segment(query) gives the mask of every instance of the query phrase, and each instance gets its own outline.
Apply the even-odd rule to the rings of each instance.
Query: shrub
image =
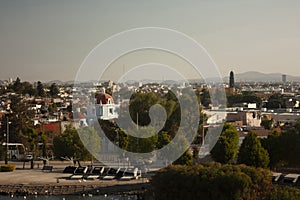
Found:
[[[15,170],[16,168],[14,165],[6,164],[4,166],[3,164],[0,168],[0,171],[3,172],[10,172]]]
[[[158,171],[152,179],[151,184],[155,195],[155,199],[190,199],[188,200],[199,199],[237,200],[244,199],[242,200],[265,199],[279,200],[286,199],[300,199],[300,190],[293,188],[283,188],[272,185],[270,171],[265,169],[246,166],[247,165],[222,165],[218,163],[209,163],[211,164],[187,166],[174,165]]]
[[[295,188],[290,187],[274,186],[274,188],[270,193],[268,199],[275,200],[299,200],[300,196],[300,190]]]

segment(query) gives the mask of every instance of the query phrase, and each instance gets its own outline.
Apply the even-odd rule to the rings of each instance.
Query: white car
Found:
[[[33,158],[33,156],[31,155],[27,155],[26,158],[26,160],[32,160]]]

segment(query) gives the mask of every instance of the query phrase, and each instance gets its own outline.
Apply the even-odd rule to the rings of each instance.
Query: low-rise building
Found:
[[[226,121],[230,123],[237,123],[237,121],[240,126],[242,121],[242,126],[246,126],[259,127],[261,126],[261,115],[260,111],[256,110],[242,110],[244,111],[228,112],[227,115],[227,119]]]

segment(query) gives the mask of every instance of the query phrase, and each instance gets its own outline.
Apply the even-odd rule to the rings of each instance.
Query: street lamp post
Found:
[[[6,117],[7,121],[7,125],[6,138],[6,151],[5,160],[5,164],[8,164],[8,152],[9,148],[8,150],[9,136],[9,127],[10,121],[9,123],[8,117]]]

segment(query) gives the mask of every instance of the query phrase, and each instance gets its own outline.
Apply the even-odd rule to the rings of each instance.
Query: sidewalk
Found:
[[[98,194],[134,194],[143,193],[149,186],[147,179],[132,180],[128,181],[110,180],[109,181],[105,180],[95,179],[97,180],[72,180],[68,178],[71,174],[63,174],[60,169],[52,172],[44,172],[40,169],[35,169],[31,170],[27,169],[19,169],[12,172],[0,172],[0,193],[3,194],[30,195],[52,195],[75,194],[84,194],[88,193],[97,195]]]
[[[27,162],[23,170],[23,162],[9,162],[17,167],[17,170],[10,172],[0,172],[0,192],[6,194],[37,194],[41,195],[50,194],[54,195],[65,194],[80,194],[89,191],[95,194],[106,193],[116,194],[124,192],[124,193],[139,192],[145,189],[145,185],[149,185],[148,180],[144,178],[136,180],[125,181],[113,180],[102,180],[98,179],[92,180],[72,180],[68,178],[72,175],[62,173],[63,169],[72,164],[69,162],[63,161],[50,161],[49,165],[53,166],[53,172],[46,171],[42,171],[42,161],[36,161],[33,169],[30,169],[30,162]],[[87,166],[91,162],[82,162],[82,166]],[[4,162],[0,160],[0,165],[4,165]]]

